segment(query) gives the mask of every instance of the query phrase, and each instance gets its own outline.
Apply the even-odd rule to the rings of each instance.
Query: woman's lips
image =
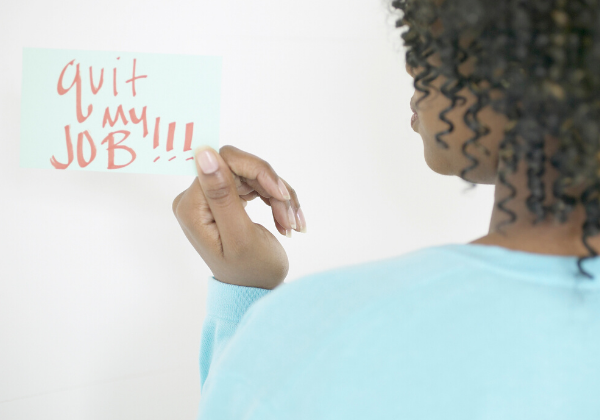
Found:
[[[415,123],[418,119],[418,115],[415,110],[411,99],[410,103],[410,107],[413,112],[413,114],[411,118],[411,127],[413,127],[413,130],[416,131],[414,128],[414,125]]]
[[[412,117],[411,118],[411,125],[412,127],[417,120],[418,120],[418,116],[417,113],[413,113]]]

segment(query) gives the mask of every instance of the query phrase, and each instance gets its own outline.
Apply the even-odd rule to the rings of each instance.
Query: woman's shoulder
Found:
[[[260,299],[260,304],[255,306],[254,311],[260,310],[271,311],[273,306],[280,306],[288,311],[295,306],[307,309],[305,305],[317,305],[320,301],[324,305],[336,305],[351,302],[356,304],[368,302],[379,296],[385,296],[391,293],[397,293],[401,290],[430,285],[439,279],[450,278],[458,271],[468,268],[469,262],[446,250],[446,246],[434,246],[413,250],[397,256],[341,266],[309,274],[288,282],[283,283],[266,296]]]
[[[416,249],[396,256],[337,267],[310,274],[282,284],[262,300],[265,305],[269,304],[286,306],[293,305],[297,302],[312,302],[369,301],[379,297],[405,294],[410,290],[437,288],[442,285],[450,294],[452,289],[501,287],[508,289],[545,286],[551,288],[558,287],[573,290],[593,289],[600,290],[600,281],[582,281],[577,275],[576,257],[565,257],[535,254],[515,251],[495,246],[464,244],[445,244]],[[600,258],[587,263],[589,269],[600,277]]]

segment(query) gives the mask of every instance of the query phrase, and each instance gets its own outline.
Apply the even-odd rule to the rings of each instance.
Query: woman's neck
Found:
[[[536,216],[527,208],[526,201],[530,194],[527,177],[527,163],[520,159],[516,173],[506,173],[506,179],[516,190],[515,197],[503,203],[503,207],[513,212],[516,217],[515,222],[504,224],[498,231],[497,224],[511,220],[511,216],[506,212],[499,209],[497,205],[511,195],[511,189],[496,179],[495,200],[488,234],[469,243],[495,245],[511,249],[543,254],[584,257],[591,254],[582,242],[582,226],[586,219],[584,207],[578,204],[568,216],[566,222],[562,224],[554,219],[553,215],[547,214],[545,219],[533,225]],[[545,192],[544,206],[548,206],[557,201],[552,193],[553,182],[557,179],[558,173],[549,163],[547,158],[543,181]],[[585,184],[564,190],[566,194],[579,198],[581,193],[585,189]],[[587,238],[588,244],[600,254],[600,235]]]

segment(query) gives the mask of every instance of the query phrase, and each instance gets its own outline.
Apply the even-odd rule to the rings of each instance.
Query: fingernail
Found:
[[[292,238],[292,230],[286,230],[286,237],[291,238]]]
[[[281,194],[283,195],[284,199],[289,200],[291,199],[289,192],[287,189],[287,188],[281,179],[279,179],[278,182],[278,186]]]
[[[306,224],[305,218],[301,208],[299,208],[297,212],[298,218],[300,222],[300,228],[302,233],[307,233]]]
[[[288,216],[292,229],[296,229],[296,222],[294,214],[294,212],[291,205],[290,205],[288,209]]]
[[[199,165],[201,169],[204,174],[210,174],[215,172],[218,168],[218,163],[216,159],[209,150],[201,151],[197,156],[197,160]]]

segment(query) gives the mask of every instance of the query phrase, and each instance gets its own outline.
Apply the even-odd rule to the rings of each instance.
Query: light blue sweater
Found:
[[[393,420],[501,420],[600,420],[600,257],[584,261],[583,268],[597,278],[593,281],[579,274],[575,257],[534,254],[495,246],[471,244],[450,244],[425,248],[393,258],[343,267],[303,277],[270,290],[230,285],[209,277],[207,311],[202,333],[200,358],[201,388],[199,420],[356,420],[360,419]]]

